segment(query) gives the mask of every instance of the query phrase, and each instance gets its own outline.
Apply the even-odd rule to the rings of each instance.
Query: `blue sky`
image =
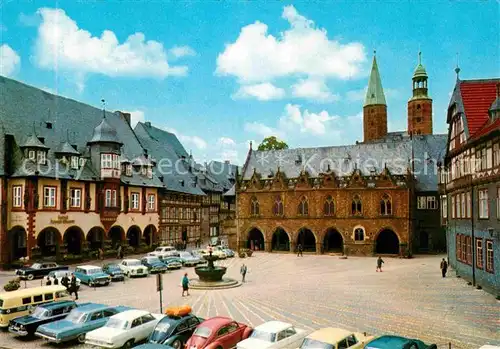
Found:
[[[462,79],[500,77],[499,54],[499,3],[495,1],[465,2],[449,1],[396,3],[392,2],[248,1],[173,1],[169,2],[123,1],[38,1],[5,1],[0,4],[0,74],[98,107],[102,98],[107,100],[107,109],[133,112],[134,119],[150,121],[159,127],[174,131],[198,160],[227,159],[240,163],[244,161],[250,140],[257,144],[267,135],[276,134],[292,147],[303,147],[348,144],[362,139],[362,105],[374,48],[375,49],[388,105],[389,131],[406,130],[406,103],[411,94],[411,78],[420,48],[429,77],[430,94],[434,101],[434,132],[446,132],[445,111],[456,77],[454,71],[458,53]]]

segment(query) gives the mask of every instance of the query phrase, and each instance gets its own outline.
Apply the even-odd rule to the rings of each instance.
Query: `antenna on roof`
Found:
[[[102,106],[103,112],[103,118],[107,117],[106,116],[105,111],[106,104],[105,99],[101,99]]]
[[[457,51],[456,56],[456,66],[455,71],[457,76],[457,80],[459,80],[459,75],[461,68],[460,70],[459,63],[459,54]]]
[[[36,136],[36,123],[37,122],[33,121],[33,136]]]

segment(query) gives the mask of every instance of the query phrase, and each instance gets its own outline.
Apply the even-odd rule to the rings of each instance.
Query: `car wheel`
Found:
[[[34,279],[34,274],[28,274],[27,277],[27,279],[31,281],[32,280]]]
[[[171,345],[174,349],[180,349],[182,348],[182,344],[180,340],[178,340],[178,339],[174,341]]]
[[[128,341],[127,341],[122,348],[132,348],[133,344],[134,344],[134,340],[133,339]]]
[[[77,340],[79,343],[84,344],[85,342],[85,335],[84,333],[79,335],[78,334]]]
[[[89,287],[93,287],[94,286],[92,281],[89,281],[88,284]]]

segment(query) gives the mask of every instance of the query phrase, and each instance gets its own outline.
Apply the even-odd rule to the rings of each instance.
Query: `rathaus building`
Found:
[[[275,151],[258,151],[250,148],[237,185],[237,236],[239,246],[270,251],[294,251],[300,243],[306,252],[325,253],[343,253],[351,255],[367,255],[380,254],[407,255],[415,252],[444,251],[446,247],[444,230],[440,225],[440,206],[437,181],[437,168],[445,156],[447,135],[434,135],[432,127],[432,100],[428,93],[428,76],[419,56],[419,61],[410,82],[412,87],[407,106],[407,130],[400,132],[387,132],[387,105],[376,58],[374,57],[363,109],[364,141],[351,145],[290,149]]]

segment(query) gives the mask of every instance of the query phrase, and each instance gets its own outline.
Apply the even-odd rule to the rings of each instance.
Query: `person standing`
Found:
[[[65,286],[69,293],[69,281],[70,281],[68,277],[68,276],[67,272],[62,278],[61,281],[61,285]],[[70,294],[71,296],[71,293]]]
[[[382,272],[382,265],[384,262],[380,256],[379,256],[377,260],[377,267],[376,272],[380,272],[378,271]]]
[[[301,244],[298,244],[298,252],[297,256],[299,257],[299,256],[303,257],[303,248]]]
[[[189,296],[189,282],[188,275],[189,274],[185,273],[183,278],[182,281],[183,292],[182,293],[182,297],[184,297],[184,295],[187,291],[187,296]]]
[[[46,282],[46,286],[48,286],[52,285],[52,280],[51,282],[50,276],[47,276]]]
[[[448,264],[445,259],[446,258],[443,258],[440,264],[440,268],[442,272],[442,277],[445,278],[446,276],[448,265]]]
[[[55,275],[54,278],[53,284],[55,285],[59,285],[59,281]]]
[[[117,258],[119,259],[123,259],[123,254],[122,247],[123,246],[119,245],[117,251]]]
[[[75,300],[77,300],[79,299],[78,294],[77,284],[75,275],[73,273],[71,278],[70,285],[70,296],[73,292],[75,295]]]
[[[242,281],[244,284],[245,280],[245,279],[247,271],[247,266],[244,264],[243,264],[240,269],[240,272],[242,276]]]

